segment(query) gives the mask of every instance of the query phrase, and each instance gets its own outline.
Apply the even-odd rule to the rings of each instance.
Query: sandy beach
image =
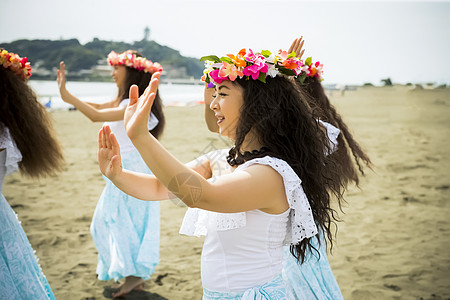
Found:
[[[450,162],[448,158],[450,147],[450,89],[414,90],[405,86],[387,87],[361,87],[354,91],[346,91],[344,96],[336,90],[331,96],[332,101],[373,161],[375,169],[367,171],[360,184],[360,189],[352,186],[346,194],[347,203],[338,226],[337,242],[329,259],[345,299],[450,299]],[[89,227],[96,204],[104,185],[97,163],[97,134],[102,124],[91,122],[78,111],[56,111],[52,113],[58,137],[64,149],[66,164],[63,172],[54,177],[35,181],[23,177],[17,173],[5,178],[3,194],[17,213],[57,299],[102,299],[103,285],[110,284],[96,280],[97,253],[89,231]],[[151,278],[146,283],[146,289],[168,299],[201,299],[200,260],[203,238],[181,236],[178,233],[186,208],[166,200],[161,206],[161,236],[160,263]],[[181,161],[187,162],[210,150],[227,147],[228,142],[207,130],[203,120],[203,106],[197,105],[185,107],[166,107],[167,126],[161,142]]]

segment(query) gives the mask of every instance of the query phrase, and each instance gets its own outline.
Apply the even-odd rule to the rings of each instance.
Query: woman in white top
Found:
[[[308,253],[305,258],[305,262],[301,264],[296,259],[290,252],[288,245],[284,247],[283,268],[283,277],[287,281],[288,286],[295,299],[303,300],[312,299],[323,299],[336,300],[343,299],[342,295],[327,258],[326,238],[322,234],[313,239],[314,246],[320,253]],[[342,142],[338,144],[340,130],[327,122],[331,122],[344,129],[344,134],[349,132],[341,117],[331,105],[327,98],[325,102],[321,97],[325,94],[322,87],[322,93],[316,92],[318,87],[308,84],[313,81],[319,82],[318,86],[320,86],[322,72],[320,70],[312,74],[311,72],[304,78],[302,83],[296,81],[300,88],[307,91],[310,96],[306,98],[320,122],[326,129],[330,144],[331,150],[335,153],[337,148],[344,148],[344,150],[339,149],[339,153],[345,153],[345,157],[342,155],[333,155],[337,166],[346,165],[351,159],[347,153],[347,142],[351,150],[353,145],[352,141]],[[217,150],[206,154],[211,164],[214,176],[222,175],[230,172],[229,167],[226,162],[226,156],[229,151]],[[208,88],[206,84],[204,92],[205,110],[205,121],[207,126],[210,131],[215,132],[219,130],[214,113],[209,107],[213,99],[214,92],[214,88]],[[294,40],[288,51],[289,53],[294,51],[297,57],[301,59],[304,50],[302,50],[303,42],[303,38],[299,38]],[[338,175],[343,177],[341,187],[345,188],[348,177],[344,171]],[[347,166],[345,170],[351,169]]]
[[[296,88],[292,79],[302,72],[302,61],[284,52],[272,55],[268,50],[256,54],[250,49],[243,49],[237,54],[226,57],[208,56],[204,79],[215,86],[215,97],[210,106],[215,113],[220,134],[233,140],[234,144],[226,159],[234,171],[230,174],[212,178],[212,166],[206,156],[184,165],[167,152],[155,139],[144,130],[157,86],[159,74],[155,74],[148,88],[139,100],[136,86],[130,89],[130,101],[125,114],[125,124],[128,135],[155,176],[123,170],[120,164],[120,151],[114,135],[106,125],[99,134],[99,162],[101,170],[119,189],[140,199],[151,201],[167,199],[175,195],[190,207],[187,212],[180,232],[193,235],[206,234],[202,255],[202,281],[204,289],[203,299],[258,299],[263,296],[267,299],[291,299],[281,276],[284,244],[290,244],[294,255],[301,261],[311,249],[311,238],[317,234],[317,226],[331,237],[330,222],[334,221],[327,188],[329,177],[324,170],[328,161],[323,149],[328,149],[328,140],[312,113],[301,91]]]
[[[123,296],[133,290],[143,290],[143,280],[149,279],[159,261],[160,221],[159,203],[143,202],[129,196],[115,187],[106,177],[106,183],[96,207],[90,229],[93,238],[98,251],[97,275],[100,280],[120,279],[125,277],[125,281],[122,285],[106,286],[103,294],[107,297],[116,297]],[[152,73],[163,71],[159,63],[153,63],[134,50],[129,50],[119,54],[112,51],[108,56],[108,62],[113,68],[112,76],[118,88],[117,98],[112,101],[102,104],[98,104],[82,101],[75,97],[66,89],[65,70],[65,64],[61,61],[57,79],[61,96],[64,101],[74,106],[93,122],[104,122],[109,125],[116,136],[123,153],[122,162],[125,169],[147,173],[151,173],[126,134],[123,120],[126,107],[128,103],[128,91],[131,85],[136,84],[143,90],[149,84]],[[165,120],[162,108],[162,102],[156,90],[155,105],[149,113],[150,117],[147,126],[147,131],[156,138],[160,137],[164,128]]]

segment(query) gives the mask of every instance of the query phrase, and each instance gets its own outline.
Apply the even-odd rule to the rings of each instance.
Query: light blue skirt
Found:
[[[118,279],[130,276],[140,277],[145,280],[149,279],[159,261],[160,231],[160,205],[158,201],[141,201],[124,193],[105,177],[106,185],[101,195],[96,207],[90,229],[94,241],[98,251],[98,262],[97,269],[98,279],[103,280]],[[150,174],[150,171],[137,151],[122,154],[122,164],[124,169]]]
[[[286,289],[285,283],[281,275],[273,280],[261,286],[257,286],[250,289],[242,293],[226,292],[225,293],[212,291],[203,288],[203,296],[202,300],[268,300],[289,300],[293,298],[288,289]]]
[[[326,242],[321,236],[320,248],[319,246],[317,238],[313,238],[313,246],[318,249],[320,255],[320,259],[314,250],[312,250],[312,255],[308,254],[303,264],[298,263],[294,256],[289,252],[289,246],[284,246],[283,269],[283,277],[287,284],[287,287],[294,296],[293,299],[304,300],[316,299],[323,300],[339,300],[343,299],[340,289],[331,269],[327,256],[326,249]]]
[[[21,299],[25,300],[44,299],[55,299],[52,291],[38,263],[37,259],[26,235],[15,213],[1,193],[0,206],[0,299]]]

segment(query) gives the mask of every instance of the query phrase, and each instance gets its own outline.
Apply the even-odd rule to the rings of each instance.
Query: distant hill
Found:
[[[10,43],[0,43],[0,47],[27,57],[33,66],[33,79],[53,79],[56,77],[55,68],[58,68],[60,60],[64,60],[68,73],[68,78],[74,80],[109,80],[110,78],[107,72],[97,72],[92,70],[99,69],[98,66],[107,65],[106,61],[106,57],[111,51],[122,52],[129,49],[137,50],[144,56],[154,62],[158,62],[163,66],[164,70],[163,75],[168,78],[199,78],[202,76],[203,64],[197,58],[183,57],[178,51],[166,46],[160,45],[154,41],[148,40],[137,41],[133,43],[106,41],[96,38],[82,46],[77,39],[61,40],[17,40]]]

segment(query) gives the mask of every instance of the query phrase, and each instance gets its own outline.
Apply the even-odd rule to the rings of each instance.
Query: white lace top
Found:
[[[318,233],[307,197],[301,185],[301,180],[290,166],[283,160],[266,156],[266,157],[254,159],[239,166],[234,172],[242,170],[254,164],[260,164],[269,165],[282,175],[290,208],[285,212],[278,215],[268,214],[258,210],[236,213],[222,213],[212,212],[196,208],[189,208],[186,213],[179,233],[194,236],[206,235],[202,253],[202,283],[205,288],[215,291],[226,292],[242,292],[251,287],[263,284],[273,279],[280,274],[282,266],[282,247],[286,244],[296,244],[305,238],[311,237]],[[210,160],[214,176],[230,173],[225,160],[227,150],[216,150],[206,155]],[[333,152],[336,148],[339,129],[325,122],[320,122],[325,126],[330,142],[330,147]]]
[[[10,174],[18,169],[18,162],[22,161],[22,156],[20,152],[12,138],[9,132],[8,128],[0,124],[0,149],[5,149],[2,151],[0,151],[0,192],[2,189],[3,179],[6,174]]]
[[[135,150],[135,148],[131,141],[128,137],[125,129],[124,120],[118,121],[105,122],[105,124],[110,126],[111,130],[114,134],[119,144],[121,153],[124,153]],[[152,130],[158,125],[159,121],[155,115],[151,113],[148,123],[148,130]],[[118,106],[125,106],[129,104],[129,99],[124,99]]]
[[[233,172],[238,172],[254,164],[261,164],[270,166],[282,176],[289,205],[289,209],[283,213],[277,215],[265,213],[259,210],[236,213],[219,213],[193,208],[189,208],[184,218],[180,233],[188,235],[206,235],[202,253],[202,283],[205,288],[215,291],[226,292],[242,292],[249,288],[263,284],[273,279],[281,273],[282,265],[282,253],[283,245],[289,243],[295,244],[307,237],[312,237],[318,232],[314,221],[309,203],[301,185],[301,181],[292,168],[283,160],[267,156],[262,158],[256,158],[241,165]]]
[[[234,172],[244,169],[254,164],[261,164],[268,165],[275,169],[283,178],[286,194],[291,210],[288,229],[288,234],[284,242],[287,244],[296,244],[305,238],[314,236],[317,232],[317,228],[315,224],[307,197],[301,185],[301,180],[290,166],[283,160],[266,156],[267,157],[253,159],[237,167]],[[207,235],[207,225],[211,220],[215,220],[215,228],[218,230],[229,230],[244,227],[246,224],[246,212],[234,213],[217,213],[195,208],[189,208],[185,215],[180,231],[180,234],[195,236]]]

